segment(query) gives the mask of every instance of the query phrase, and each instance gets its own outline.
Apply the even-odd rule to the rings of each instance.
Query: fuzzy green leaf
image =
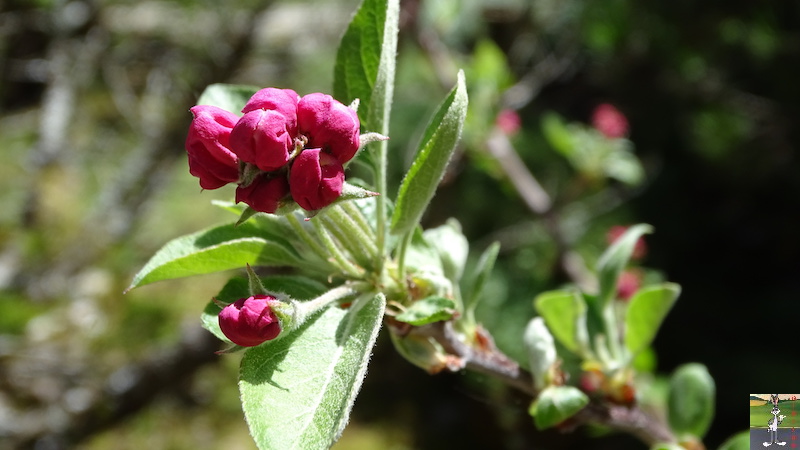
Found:
[[[408,323],[415,326],[419,326],[439,321],[447,320],[451,318],[456,310],[456,303],[451,299],[440,297],[427,297],[413,303],[410,307],[400,314],[394,317],[397,321]]]
[[[626,232],[607,248],[598,261],[597,270],[600,287],[600,294],[599,298],[601,306],[606,304],[611,301],[616,292],[618,279],[628,262],[633,252],[636,243],[642,235],[653,232],[652,226],[645,224],[638,224],[627,229]]]
[[[310,320],[290,335],[247,350],[241,362],[240,379],[240,391],[243,408],[251,433],[260,449],[286,449],[329,448],[340,436],[348,420],[351,409],[366,372],[369,357],[382,321],[385,305],[385,298],[379,293],[376,297],[356,302],[350,310],[332,307]]]
[[[416,158],[401,184],[392,218],[391,230],[392,234],[404,234],[417,225],[434,195],[439,183],[444,175],[448,163],[460,137],[468,106],[468,99],[463,71],[459,71],[457,84],[439,108],[427,128],[419,146]]]
[[[631,354],[635,355],[649,346],[655,337],[658,329],[676,300],[680,293],[680,285],[667,283],[659,286],[649,286],[640,290],[630,299],[625,318],[625,343]]]
[[[399,12],[399,0],[364,0],[353,18],[340,43],[334,69],[334,96],[347,105],[356,99],[360,99],[359,116],[367,130],[387,134],[388,116],[393,91]]]
[[[698,438],[702,438],[708,430],[712,422],[714,414],[715,390],[715,382],[704,365],[697,363],[689,363],[681,366],[676,369],[670,380],[670,387],[668,401],[668,417],[670,426],[680,439],[690,435]]]
[[[587,306],[579,292],[572,290],[551,291],[540,294],[534,300],[534,307],[545,322],[550,331],[557,340],[569,350],[576,353],[588,345],[588,334],[586,328],[586,320]]]
[[[493,268],[499,252],[500,246],[499,242],[493,242],[482,254],[475,269],[470,288],[467,291],[467,299],[466,303],[467,309],[474,309],[477,305],[481,297],[485,285],[490,275]]]
[[[577,388],[570,386],[551,386],[544,389],[537,398],[531,405],[529,412],[534,418],[535,426],[541,430],[555,426],[576,414],[588,404],[589,400],[587,396]]]
[[[423,233],[425,240],[438,252],[445,275],[455,285],[458,283],[462,276],[469,250],[469,244],[466,238],[462,232],[460,223],[456,220],[451,218],[443,225],[439,227],[426,230]]]
[[[216,106],[227,111],[239,114],[251,96],[257,92],[260,88],[251,86],[223,84],[210,84],[203,92],[197,102],[198,105],[209,105]]]
[[[172,240],[158,251],[135,276],[128,290],[158,281],[209,273],[243,267],[247,264],[269,266],[300,266],[303,262],[292,248],[274,239],[252,223],[246,223],[236,227],[231,224],[204,230]]]
[[[719,450],[750,450],[750,430],[746,430],[738,433],[732,436],[725,441],[723,443],[719,448]]]

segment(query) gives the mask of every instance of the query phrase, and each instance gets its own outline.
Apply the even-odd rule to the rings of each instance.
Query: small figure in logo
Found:
[[[786,442],[777,441],[778,438],[777,433],[778,426],[786,416],[784,415],[779,415],[780,411],[778,404],[779,401],[778,394],[774,394],[770,396],[770,400],[773,405],[773,408],[771,412],[773,416],[768,422],[768,427],[770,442],[765,442],[762,444],[766,447],[770,446],[774,443],[781,446],[786,445]]]

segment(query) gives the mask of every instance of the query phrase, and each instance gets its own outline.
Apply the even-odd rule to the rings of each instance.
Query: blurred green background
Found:
[[[761,386],[792,386],[800,377],[791,329],[800,296],[800,183],[798,153],[800,118],[800,3],[785,1],[636,2],[632,0],[403,0],[391,137],[391,186],[397,186],[429,115],[454,82],[458,67],[466,70],[471,105],[463,142],[425,220],[426,227],[457,217],[477,254],[496,239],[504,245],[479,316],[507,354],[523,359],[518,343],[536,294],[576,279],[573,269],[593,266],[613,225],[647,222],[657,231],[647,238],[646,277],[681,283],[684,291],[656,340],[657,372],[668,373],[684,361],[705,363],[718,385],[717,417],[705,443],[711,449],[745,426],[743,394]],[[159,283],[122,295],[135,272],[167,240],[230,219],[209,201],[234,197],[231,187],[203,192],[188,172],[183,144],[193,102],[208,83],[221,82],[292,88],[299,93],[330,92],[336,46],[358,1],[154,1],[8,0],[0,4],[0,378],[0,448],[171,449],[253,449],[239,405],[236,384],[237,356],[216,357],[218,342],[199,327],[199,312],[230,274]],[[428,375],[400,359],[382,335],[350,425],[336,449],[546,448],[643,448],[631,438],[586,428],[569,434],[535,431],[527,414],[527,399],[485,378],[467,374]],[[555,114],[575,129],[588,130],[593,109],[604,102],[614,104],[630,121],[629,143],[645,173],[640,183],[627,183],[566,158],[543,132],[542,119]],[[549,196],[548,208],[530,208],[491,149],[496,115],[507,108],[518,112],[522,128],[506,138]]]

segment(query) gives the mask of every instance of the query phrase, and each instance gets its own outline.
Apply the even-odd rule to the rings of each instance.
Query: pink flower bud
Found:
[[[204,105],[197,105],[190,109],[194,117],[190,126],[185,145],[188,156],[190,173],[200,179],[200,184],[203,189],[217,189],[228,183],[237,181],[239,177],[238,161],[237,157],[230,149],[230,138],[231,130],[239,118],[234,114],[214,106]]]
[[[334,99],[329,95],[318,93],[312,93],[301,98],[297,107],[298,131],[308,138],[307,148],[320,148],[336,157],[343,164],[352,159],[359,147],[360,141],[360,123],[356,112]]]
[[[266,110],[273,110],[279,113],[285,117],[287,129],[292,136],[296,135],[297,131],[297,106],[299,99],[298,93],[290,89],[266,88],[260,90],[254,94],[243,108],[242,113],[248,113],[259,109]]]
[[[620,300],[627,301],[637,292],[641,284],[641,272],[629,270],[621,273],[617,283],[617,295]]]
[[[243,116],[232,129],[230,138],[231,148],[243,162],[254,164],[263,171],[272,171],[277,170],[284,166],[289,160],[290,155],[294,148],[294,140],[287,127],[287,119],[281,114],[273,110],[254,109]]]
[[[596,107],[592,115],[592,125],[608,138],[620,138],[628,135],[629,125],[627,119],[617,108],[610,104],[604,103]]]
[[[281,332],[280,322],[272,309],[275,303],[280,303],[276,298],[266,295],[257,295],[240,299],[233,303],[224,307],[219,314],[218,319],[220,328],[227,338],[237,345],[248,347],[256,346],[268,340],[275,339]]]
[[[306,149],[295,158],[290,171],[289,184],[292,197],[303,209],[310,211],[317,210],[329,205],[341,195],[344,181],[344,168],[337,158],[318,149]]]
[[[274,213],[280,205],[281,201],[289,192],[289,187],[285,174],[275,177],[265,174],[257,176],[247,187],[237,186],[235,199],[236,203],[243,202],[247,204],[253,209],[260,212],[270,213]]]
[[[521,126],[521,119],[516,111],[509,109],[501,110],[496,118],[496,126],[505,134],[510,136],[516,134],[519,130]]]

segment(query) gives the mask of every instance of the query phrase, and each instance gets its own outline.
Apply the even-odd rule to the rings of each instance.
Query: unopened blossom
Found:
[[[280,334],[281,330],[280,322],[273,309],[280,302],[272,296],[266,295],[257,295],[240,299],[235,302],[224,307],[218,316],[219,325],[221,330],[229,340],[238,345],[246,347],[256,346],[266,341],[274,339]]]
[[[505,134],[510,136],[516,134],[521,127],[521,120],[518,113],[514,110],[510,109],[503,109],[498,114],[495,121],[496,126]]]
[[[592,115],[592,124],[596,129],[609,138],[620,138],[626,136],[629,130],[629,126],[627,118],[614,106],[604,102],[596,107]]]
[[[251,97],[242,110],[243,115],[259,109],[274,111],[282,115],[286,120],[287,129],[292,136],[295,136],[297,132],[297,105],[300,98],[296,92],[290,89],[269,88],[265,88],[258,91]]]
[[[205,189],[217,189],[229,183],[237,181],[239,177],[238,158],[230,148],[230,138],[231,130],[240,118],[234,114],[214,106],[198,105],[190,109],[193,115],[185,145],[188,156],[190,173],[199,178],[201,187]]]
[[[271,176],[267,173],[256,176],[248,186],[237,186],[235,199],[237,203],[243,202],[250,206],[253,210],[268,213],[274,213],[278,208],[289,193],[289,185],[285,174],[280,174],[276,176]]]
[[[360,142],[360,123],[355,111],[334,99],[329,95],[318,93],[313,93],[302,97],[297,106],[298,131],[308,139],[307,148],[320,148],[325,152],[335,156],[342,165],[348,162],[357,152]]]
[[[230,139],[232,149],[242,161],[256,165],[261,171],[274,171],[280,169],[289,162],[291,153],[294,149],[294,138],[288,129],[290,125],[285,116],[275,110],[255,109],[246,113],[236,124],[233,128]]]
[[[641,285],[641,273],[637,270],[628,270],[621,273],[617,283],[617,296],[620,300],[627,301],[638,291]]]
[[[344,181],[344,168],[337,158],[319,149],[306,149],[294,159],[289,178],[290,191],[293,199],[302,208],[309,211],[317,210],[329,205],[341,195]]]

